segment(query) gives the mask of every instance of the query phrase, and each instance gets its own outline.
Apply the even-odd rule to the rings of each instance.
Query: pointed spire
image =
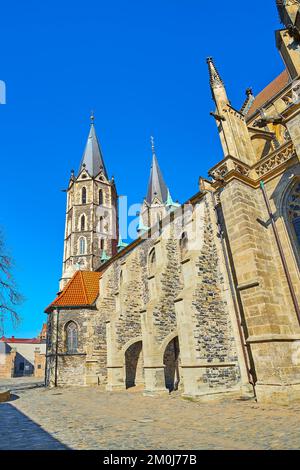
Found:
[[[96,133],[94,123],[94,113],[92,112],[90,119],[91,119],[90,126],[90,130],[83,156],[81,161],[79,173],[84,167],[88,171],[89,175],[93,177],[97,176],[102,169],[104,175],[108,180],[108,175],[105,166],[99,142]]]
[[[217,105],[217,106],[222,103],[229,103],[229,102],[224,84],[224,83],[214,63],[213,58],[209,57],[207,61],[209,72],[210,85],[212,93],[213,98]]]
[[[277,8],[279,13],[280,19],[282,24],[287,28],[295,24],[296,17],[299,10],[300,4],[300,0],[276,0]]]
[[[145,226],[143,221],[142,214],[140,214],[139,219],[139,224],[137,228],[137,232],[142,234],[149,230],[149,227]]]
[[[119,233],[119,237],[118,246],[117,244],[118,251],[120,251],[124,248],[128,246],[128,244],[124,242],[123,241],[121,235],[121,233]]]
[[[177,207],[180,207],[180,204],[173,201],[173,200],[170,193],[169,189],[168,187],[168,192],[166,204],[167,208],[169,209]]]
[[[255,99],[254,95],[253,94],[252,88],[248,88],[247,90],[246,88],[246,98],[243,105],[241,109],[241,113],[246,116],[253,103]]]
[[[212,88],[221,87],[219,86],[224,86],[224,83],[215,65],[212,57],[208,57],[207,60],[209,71],[210,84]]]
[[[102,253],[101,258],[101,262],[105,262],[109,260],[111,258],[107,255],[106,250],[103,250]]]
[[[155,138],[151,137],[152,157],[152,163],[149,182],[148,187],[148,191],[147,195],[146,200],[148,204],[152,204],[154,198],[157,198],[162,204],[166,202],[167,198],[167,187],[165,183],[161,172],[158,163],[155,150],[154,139]]]

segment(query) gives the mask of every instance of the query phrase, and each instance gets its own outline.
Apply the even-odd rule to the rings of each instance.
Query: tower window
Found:
[[[86,242],[85,238],[80,238],[79,245],[79,254],[82,255],[86,253]]]
[[[82,189],[81,200],[82,204],[86,204],[87,198],[86,187],[83,187]]]
[[[103,250],[104,248],[104,240],[102,237],[100,240],[100,249]]]
[[[67,353],[69,354],[73,354],[77,352],[78,348],[78,328],[76,324],[77,323],[70,321],[66,326],[66,345]]]
[[[86,223],[85,215],[82,215],[81,218],[80,223],[80,227],[81,231],[85,231]]]
[[[99,205],[103,205],[103,191],[101,188],[99,191]]]

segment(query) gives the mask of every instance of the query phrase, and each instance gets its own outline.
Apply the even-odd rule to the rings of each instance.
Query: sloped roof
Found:
[[[278,93],[289,83],[290,79],[287,70],[285,70],[277,77],[266,87],[257,95],[250,108],[247,114],[248,118],[253,114],[268,101],[272,98]]]
[[[49,305],[45,311],[48,313],[55,307],[71,307],[90,306],[94,304],[99,294],[99,283],[102,273],[98,272],[82,271],[77,271],[72,278],[67,284],[63,290],[53,302]]]
[[[96,176],[100,173],[101,169],[108,180],[108,175],[105,167],[104,160],[102,154],[101,149],[96,133],[94,124],[92,122],[90,129],[89,135],[81,162],[79,172],[83,169],[83,164],[92,178]]]

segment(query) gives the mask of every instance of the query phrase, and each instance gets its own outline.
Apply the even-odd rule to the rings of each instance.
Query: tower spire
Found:
[[[151,205],[155,197],[163,204],[167,201],[168,194],[168,190],[164,180],[160,169],[158,163],[155,150],[154,139],[152,135],[150,141],[151,141],[152,157],[152,163],[149,182],[148,186],[148,190],[146,200]]]
[[[214,61],[212,57],[208,57],[207,60],[208,67],[209,73],[210,85],[213,98],[218,108],[223,104],[229,104],[229,102],[224,84],[224,83],[215,65]]]
[[[96,133],[95,128],[94,122],[95,118],[93,110],[90,117],[90,129],[88,137],[83,156],[81,162],[79,172],[84,168],[87,170],[90,176],[94,177],[98,175],[101,170],[108,181],[108,175],[105,166],[101,149]]]

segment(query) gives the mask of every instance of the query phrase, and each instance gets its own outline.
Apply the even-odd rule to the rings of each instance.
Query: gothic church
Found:
[[[46,381],[49,386],[83,385],[101,387],[111,391],[138,387],[146,396],[177,391],[186,396],[206,399],[216,396],[255,397],[262,402],[289,403],[300,399],[300,103],[300,0],[276,0],[282,26],[276,33],[276,45],[284,63],[284,71],[255,97],[249,88],[241,110],[232,106],[223,81],[212,58],[207,59],[210,83],[215,109],[213,114],[223,149],[223,159],[208,171],[209,178],[199,178],[199,192],[182,205],[174,201],[161,173],[153,143],[152,148],[153,159],[147,195],[142,204],[137,239],[127,246],[119,236],[116,182],[109,176],[97,137],[93,120],[79,171],[71,174],[68,188],[62,277],[58,297],[47,307],[48,323],[46,366]]]

